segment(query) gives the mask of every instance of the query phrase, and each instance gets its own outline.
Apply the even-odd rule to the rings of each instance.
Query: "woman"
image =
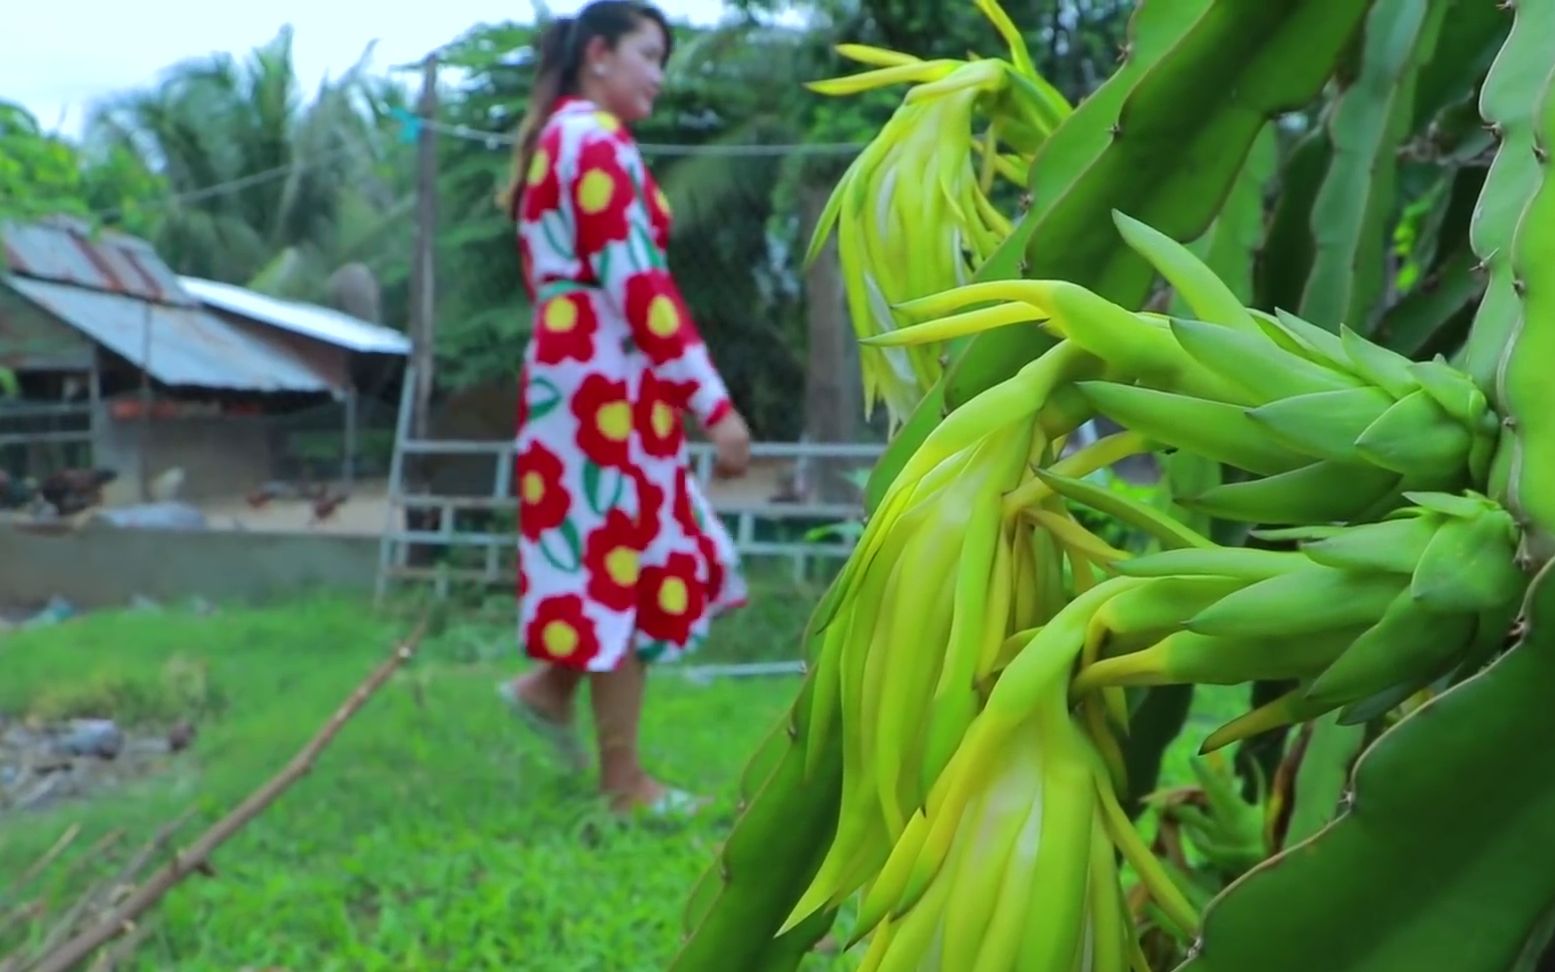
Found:
[[[602,790],[615,811],[685,809],[695,801],[651,778],[639,761],[637,740],[647,662],[676,659],[703,639],[712,616],[743,603],[745,592],[732,542],[689,475],[681,415],[690,411],[715,445],[719,475],[741,475],[749,462],[749,436],[666,268],[669,210],[626,127],[650,115],[672,42],[666,19],[655,7],[630,0],[599,0],[549,26],[541,41],[537,81],[517,142],[515,176],[504,201],[517,223],[521,265],[537,313],[522,370],[515,479],[519,500],[520,638],[538,667],[500,688],[514,709],[580,766],[584,756],[572,728],[573,699],[587,677],[598,735]]]

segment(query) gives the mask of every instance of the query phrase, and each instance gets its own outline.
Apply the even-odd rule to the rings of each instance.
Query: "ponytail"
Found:
[[[502,208],[516,221],[520,201],[538,145],[541,130],[560,99],[576,82],[578,55],[572,50],[577,20],[564,16],[555,20],[543,30],[538,43],[538,66],[526,113],[517,130],[514,146],[513,168],[508,183],[498,198]]]

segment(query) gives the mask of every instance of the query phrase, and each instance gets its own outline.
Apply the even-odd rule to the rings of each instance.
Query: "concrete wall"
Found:
[[[185,476],[180,498],[188,501],[245,494],[272,478],[272,457],[269,425],[262,419],[226,416],[153,419],[144,425],[145,449],[141,449],[142,424],[138,419],[120,420],[105,415],[100,422],[95,464],[118,470],[119,477],[110,496],[125,501],[139,501],[140,463],[145,460],[152,478],[175,466],[183,468]]]
[[[82,608],[123,605],[137,595],[168,602],[200,595],[208,600],[254,602],[300,594],[321,592],[370,593],[374,585],[378,552],[377,538],[226,531],[127,530],[94,523],[76,531],[19,524],[0,524],[0,602],[15,604],[41,603],[57,593]]]

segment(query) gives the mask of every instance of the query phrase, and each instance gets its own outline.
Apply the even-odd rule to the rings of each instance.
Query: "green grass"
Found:
[[[795,691],[794,679],[729,680],[701,686],[671,675],[655,678],[644,720],[645,760],[668,779],[720,798],[706,815],[690,824],[619,826],[601,813],[592,778],[570,778],[510,717],[493,694],[493,681],[516,667],[510,626],[477,622],[450,625],[347,726],[313,772],[217,852],[215,879],[192,878],[163,900],[157,933],[141,948],[139,969],[230,970],[247,965],[311,969],[619,969],[661,967],[678,940],[681,903],[734,813],[727,791],[747,756]],[[0,710],[52,716],[111,714],[126,721],[157,723],[195,713],[201,735],[179,772],[53,812],[6,817],[0,829],[0,874],[17,875],[74,820],[84,825],[74,853],[114,826],[141,840],[192,802],[203,810],[181,836],[188,840],[289,759],[388,649],[402,629],[353,603],[318,601],[269,610],[235,610],[204,618],[183,614],[103,614],[0,642]],[[779,613],[799,596],[776,594],[722,626],[704,658],[792,657],[798,620]],[[69,854],[50,873],[68,868]]]
[[[646,763],[671,781],[716,797],[712,809],[691,823],[622,825],[602,814],[591,777],[572,778],[499,706],[492,683],[518,666],[506,601],[485,609],[445,616],[420,654],[347,726],[313,771],[215,854],[215,878],[192,877],[163,900],[134,969],[231,970],[247,966],[313,970],[442,969],[630,970],[663,968],[679,939],[684,898],[733,818],[733,784],[758,740],[789,702],[798,683],[792,678],[725,680],[702,686],[668,673],[654,678],[645,717]],[[203,616],[179,612],[102,614],[0,640],[0,711],[48,716],[101,715],[155,725],[193,716],[201,735],[174,772],[59,809],[0,818],[0,874],[17,875],[74,821],[84,827],[71,852],[28,892],[68,896],[57,883],[71,860],[110,828],[125,827],[132,847],[190,804],[201,810],[180,837],[186,842],[284,764],[386,652],[406,627],[351,601],[319,600]],[[816,592],[763,582],[751,608],[720,624],[698,662],[790,658]],[[1164,783],[1187,781],[1186,757],[1232,699],[1215,695],[1168,759]],[[8,879],[0,879],[0,917],[9,908]]]

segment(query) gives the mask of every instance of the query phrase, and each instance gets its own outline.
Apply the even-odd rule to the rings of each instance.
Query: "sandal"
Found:
[[[523,723],[549,743],[566,764],[575,771],[584,772],[589,768],[589,758],[586,750],[573,727],[544,715],[519,696],[511,681],[506,680],[497,684],[496,692]]]
[[[646,803],[638,803],[626,809],[612,811],[622,817],[643,817],[663,820],[691,818],[710,804],[711,800],[676,788],[668,788],[655,799]]]

